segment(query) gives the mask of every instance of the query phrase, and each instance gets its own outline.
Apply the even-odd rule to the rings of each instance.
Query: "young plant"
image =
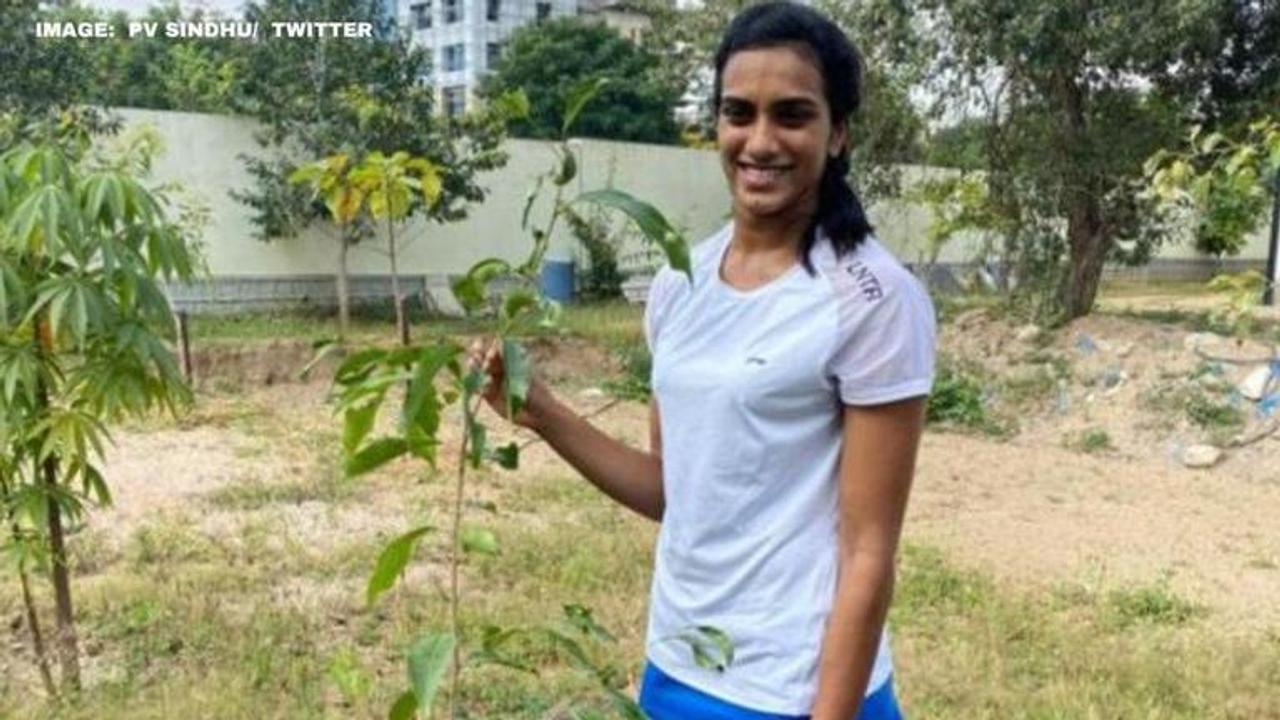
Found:
[[[402,694],[392,708],[392,718],[407,718],[429,712],[447,670],[450,674],[449,717],[457,718],[464,638],[458,615],[461,556],[467,552],[496,552],[499,538],[483,527],[464,532],[462,523],[467,472],[491,463],[510,470],[519,467],[519,447],[514,443],[492,448],[478,411],[490,389],[488,372],[465,362],[464,349],[455,341],[447,339],[395,349],[368,348],[355,351],[335,371],[338,406],[344,418],[343,445],[348,475],[362,475],[402,456],[414,457],[435,469],[440,452],[439,432],[445,407],[457,403],[461,409],[462,437],[457,455],[449,531],[450,552],[449,631],[423,634],[410,649],[408,659],[411,688]],[[571,203],[586,202],[621,210],[634,220],[647,239],[663,249],[672,267],[690,273],[688,248],[683,238],[656,209],[618,190],[595,191],[566,202],[563,194],[577,173],[577,160],[565,139],[557,146],[558,166],[538,179],[524,207],[520,223],[532,239],[527,257],[517,265],[500,258],[487,258],[475,264],[452,288],[467,314],[489,318],[493,347],[500,347],[503,376],[501,396],[511,418],[517,416],[527,400],[531,376],[529,357],[517,338],[536,328],[556,325],[560,306],[539,294],[538,276],[555,225]],[[372,603],[393,584],[409,563],[416,546],[433,528],[424,524],[394,539],[381,553],[368,583],[367,600]],[[376,417],[394,388],[403,392],[395,433],[373,437]],[[570,97],[563,128],[565,137],[575,117],[604,83],[596,82],[582,86]],[[530,228],[530,213],[545,182],[556,188],[550,213],[543,225]],[[708,657],[725,665],[724,655],[715,641],[695,645],[695,657]],[[618,694],[630,717],[640,717],[630,700]],[[561,647],[577,658],[572,646],[562,642]]]
[[[346,154],[336,154],[301,167],[289,177],[291,183],[309,185],[324,202],[339,230],[341,247],[338,287],[341,332],[345,335],[349,320],[347,280],[347,250],[354,241],[354,227],[363,213],[374,221],[385,221],[397,333],[402,345],[409,345],[409,332],[397,264],[396,226],[408,216],[412,208],[415,195],[420,195],[426,207],[432,207],[442,195],[442,181],[435,166],[423,158],[411,157],[407,152],[396,152],[389,156],[375,150],[353,166]]]
[[[28,566],[48,567],[54,589],[57,630],[55,640],[66,690],[80,687],[80,668],[65,538],[90,506],[110,504],[111,494],[100,469],[109,422],[188,402],[190,394],[166,342],[176,331],[169,304],[156,279],[187,280],[195,275],[198,260],[190,228],[168,217],[165,191],[148,188],[141,180],[156,146],[145,136],[136,136],[116,154],[90,155],[88,136],[72,122],[59,128],[33,127],[21,142],[0,154],[0,458],[0,508],[10,536],[3,545],[16,559],[39,662],[44,663],[42,641],[25,576]],[[47,685],[52,686],[47,668],[41,667]]]

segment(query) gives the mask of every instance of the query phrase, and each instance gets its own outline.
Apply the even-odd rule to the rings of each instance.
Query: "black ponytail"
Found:
[[[718,114],[721,97],[723,71],[730,57],[738,51],[791,43],[802,43],[812,51],[823,79],[833,127],[847,126],[850,118],[859,109],[861,98],[861,62],[855,46],[840,28],[819,12],[806,6],[784,1],[773,1],[753,5],[737,15],[728,27],[716,53],[713,104]],[[829,158],[820,183],[818,207],[812,225],[802,244],[801,257],[804,266],[811,275],[815,273],[810,256],[820,228],[830,240],[838,257],[853,250],[873,231],[860,200],[848,181],[850,166],[849,149],[846,145],[837,156]]]

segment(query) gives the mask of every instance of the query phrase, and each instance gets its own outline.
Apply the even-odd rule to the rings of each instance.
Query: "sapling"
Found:
[[[347,475],[365,474],[402,456],[414,457],[436,470],[440,452],[439,432],[445,407],[458,404],[462,429],[457,455],[449,526],[449,631],[423,634],[408,651],[410,689],[398,696],[390,717],[403,718],[429,713],[435,697],[449,672],[449,718],[458,717],[463,636],[459,615],[459,575],[463,553],[496,553],[499,539],[485,528],[462,529],[467,472],[490,463],[506,469],[518,469],[520,448],[515,442],[493,447],[478,411],[487,394],[505,405],[507,417],[517,417],[527,400],[531,376],[530,357],[517,337],[557,326],[561,306],[539,293],[538,275],[556,225],[571,203],[590,203],[622,211],[635,222],[647,239],[661,248],[673,268],[690,274],[689,250],[681,234],[653,207],[618,190],[593,191],[566,201],[567,186],[577,177],[577,159],[567,141],[568,130],[585,104],[604,86],[600,80],[579,86],[566,105],[556,167],[538,178],[523,208],[520,225],[532,240],[527,257],[517,265],[500,258],[481,259],[451,286],[466,314],[487,320],[491,347],[501,351],[502,387],[490,388],[490,373],[466,360],[465,349],[451,338],[393,349],[371,347],[351,352],[335,371],[336,396],[344,427],[342,441]],[[566,616],[571,632],[554,629],[486,630],[478,659],[499,659],[504,641],[529,632],[548,639],[580,668],[599,678],[618,709],[627,717],[643,717],[635,703],[614,688],[583,650],[579,640],[607,639],[586,608],[567,606]],[[390,588],[409,564],[416,546],[434,528],[423,524],[395,538],[381,551],[367,585],[366,598],[370,604]],[[732,646],[727,635],[713,627],[697,627],[673,639],[688,643],[699,663],[722,668],[732,662]],[[404,392],[394,433],[374,436],[375,420],[393,388]],[[554,190],[550,213],[541,225],[530,223],[534,203],[548,183]]]

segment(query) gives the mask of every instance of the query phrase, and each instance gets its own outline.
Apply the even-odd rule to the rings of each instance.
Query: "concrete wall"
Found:
[[[213,283],[173,291],[174,300],[193,306],[241,307],[265,303],[278,296],[325,304],[332,301],[331,277],[337,262],[337,245],[330,228],[315,226],[298,238],[265,242],[255,239],[250,210],[229,196],[230,191],[252,185],[240,156],[263,153],[253,138],[254,122],[235,117],[128,109],[119,111],[127,125],[150,124],[163,139],[165,151],[156,159],[152,181],[178,182],[212,209],[212,221],[203,238]],[[482,258],[496,256],[517,262],[527,254],[529,240],[518,224],[525,199],[537,176],[556,164],[552,143],[511,139],[506,148],[510,157],[506,166],[479,178],[489,195],[482,204],[472,205],[467,220],[442,226],[415,220],[397,230],[403,238],[400,267],[415,287],[444,287],[447,275],[460,273]],[[730,200],[716,153],[675,147],[575,139],[573,145],[581,170],[570,194],[612,185],[658,206],[695,243],[726,222]],[[923,237],[931,217],[927,208],[896,200],[868,209],[880,238],[906,262],[918,262],[928,256]],[[349,259],[355,296],[382,294],[381,277],[389,270],[382,236],[354,248]],[[1197,272],[1213,265],[1185,244],[1166,246],[1146,274]],[[968,237],[949,243],[939,260],[945,265],[965,264],[975,258],[979,238]],[[1267,228],[1260,228],[1241,257],[1245,262],[1260,265],[1265,261]],[[575,244],[562,225],[554,235],[552,257],[573,256]],[[550,211],[552,191],[545,188],[531,216],[533,223],[542,225]],[[907,183],[934,169],[910,167],[903,170]],[[637,238],[629,241],[628,253],[645,249]],[[447,305],[447,298],[435,298],[437,303]]]

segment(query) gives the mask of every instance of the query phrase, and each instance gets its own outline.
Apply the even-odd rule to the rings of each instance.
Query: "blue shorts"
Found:
[[[782,715],[751,710],[713,697],[691,687],[669,676],[651,663],[646,663],[639,702],[642,709],[651,720],[808,720],[808,716]],[[903,720],[890,679],[865,699],[856,720]]]

